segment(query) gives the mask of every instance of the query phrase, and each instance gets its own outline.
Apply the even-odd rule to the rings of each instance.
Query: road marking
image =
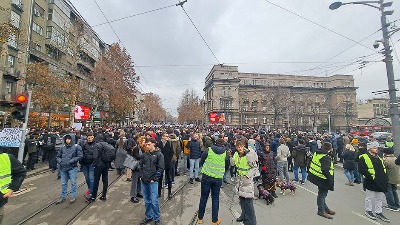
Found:
[[[314,196],[318,196],[318,194],[317,193],[310,190],[300,185],[296,184],[296,186],[304,190],[305,190],[310,193],[316,195]]]
[[[356,212],[351,212],[354,214],[364,219],[368,220],[368,221],[377,225],[382,225],[382,224],[365,216]]]

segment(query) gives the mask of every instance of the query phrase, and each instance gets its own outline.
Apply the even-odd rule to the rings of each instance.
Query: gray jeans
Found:
[[[140,172],[137,170],[133,170],[132,173],[131,184],[130,197],[132,198],[137,196],[137,194],[141,192],[141,183],[139,179]]]
[[[242,212],[240,217],[243,219],[243,224],[246,225],[255,225],[257,224],[255,212],[253,202],[253,198],[249,198],[239,197],[241,209],[242,209]]]
[[[277,164],[279,176],[282,182],[283,182],[285,178],[287,183],[288,182],[290,181],[288,170],[288,165],[286,161],[278,161]]]

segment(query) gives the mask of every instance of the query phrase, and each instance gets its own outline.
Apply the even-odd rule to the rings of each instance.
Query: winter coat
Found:
[[[214,153],[219,155],[222,154],[226,154],[225,163],[225,171],[228,171],[230,166],[230,158],[226,151],[226,150],[225,146],[212,145],[214,146],[211,147],[214,152]],[[200,161],[200,167],[202,167],[206,160],[208,156],[209,148],[208,148],[202,153]],[[205,175],[204,173],[203,176]]]
[[[355,151],[345,150],[342,155],[343,160],[344,160],[343,164],[343,168],[349,170],[355,170],[356,168],[356,160],[355,162],[356,157],[356,153]]]
[[[208,148],[213,146],[213,142],[211,138],[212,137],[210,137],[206,135],[205,137],[204,135],[204,142],[203,140],[204,148],[207,149],[208,149]]]
[[[383,166],[381,161],[379,157],[377,156],[373,156],[369,153],[367,153],[368,157],[370,157],[373,166],[375,170],[375,177],[374,179],[368,171],[368,168],[365,162],[364,158],[360,158],[358,164],[358,170],[364,177],[364,188],[365,188],[371,191],[378,192],[386,192],[388,187],[388,178],[387,173],[384,172]]]
[[[333,191],[334,189],[334,175],[332,176],[329,171],[330,171],[331,164],[332,160],[331,156],[326,152],[322,150],[319,150],[315,153],[320,154],[327,154],[327,155],[321,158],[320,161],[322,174],[328,179],[323,179],[319,177],[316,176],[308,171],[307,181],[308,180],[320,188],[325,190],[329,190]]]
[[[309,143],[310,151],[313,153],[317,151],[318,150],[318,146],[317,141],[313,140],[312,139]]]
[[[276,164],[272,152],[268,153],[264,151],[264,152],[261,153],[259,160],[260,160],[261,170],[261,175],[263,184],[266,183],[271,184],[275,183],[276,179],[277,170],[276,168]]]
[[[128,153],[127,154],[132,156],[133,154],[133,149],[138,147],[138,146],[134,138],[132,137],[127,137],[127,139],[124,143],[124,147],[123,145],[124,150]]]
[[[77,167],[77,163],[82,159],[83,155],[82,149],[80,145],[75,144],[75,135],[73,134],[69,134],[63,137],[63,139],[64,145],[63,145],[58,153],[56,158],[57,162],[60,166],[61,171],[68,171]],[[65,141],[65,137],[69,135],[71,138],[71,143],[67,145]]]
[[[196,140],[192,140],[187,143],[186,148],[190,149],[190,159],[197,159],[201,158],[201,155],[202,153],[200,141]]]
[[[166,141],[165,144],[164,144],[162,140],[159,142],[158,142],[157,146],[160,150],[164,157],[164,161],[165,169],[170,169],[172,164],[172,159],[174,155],[173,147],[170,141]]]
[[[146,183],[148,183],[152,181],[154,182],[158,182],[161,175],[164,170],[164,157],[160,150],[161,149],[156,148],[153,152],[147,152],[143,153],[142,158],[140,161],[140,168],[141,180]]]
[[[102,154],[104,149],[103,148],[102,143],[106,143],[104,140],[103,135],[101,134],[97,134],[99,135],[95,136],[94,141],[96,144],[96,145],[93,149],[93,165],[96,167],[101,167],[108,166],[108,163],[105,163],[102,159]]]
[[[85,141],[81,143],[81,145],[83,153],[83,157],[81,161],[82,164],[85,165],[89,165],[93,164],[93,154],[94,148],[96,148],[97,147],[94,141],[91,142]]]
[[[11,172],[11,182],[9,185],[8,189],[13,190],[14,192],[18,191],[22,184],[26,176],[27,171],[26,170],[24,166],[12,155],[8,154],[10,160]],[[3,198],[3,195],[0,191],[0,208],[2,207],[8,202],[8,198]]]
[[[396,157],[392,154],[388,154],[384,159],[384,163],[386,167],[387,171],[388,181],[389,184],[400,184],[400,168],[399,166],[395,164]]]
[[[294,165],[296,165],[300,167],[305,167],[307,165],[306,162],[305,158],[306,154],[306,146],[302,144],[300,144],[294,148],[292,154],[292,156],[294,160]]]
[[[273,154],[276,155],[277,149],[279,146],[279,138],[275,138],[271,144],[271,152],[275,153]]]
[[[179,138],[173,133],[171,134],[169,134],[169,139],[170,143],[171,143],[174,154],[172,158],[172,162],[176,162],[179,158],[182,151]]]
[[[53,134],[45,133],[47,134],[43,134],[42,138],[41,136],[41,141],[43,141],[43,149],[49,151],[53,151],[55,150],[56,140],[57,136]]]
[[[240,197],[249,198],[254,198],[254,185],[253,178],[260,175],[259,174],[258,165],[257,166],[258,157],[255,151],[250,151],[252,150],[245,149],[245,151],[244,155],[239,158],[246,157],[247,159],[248,164],[251,168],[247,174],[246,176],[242,176],[238,175],[237,177],[235,190],[237,190]]]
[[[127,156],[127,153],[125,149],[124,148],[124,143],[127,141],[124,137],[123,144],[121,145],[118,144],[119,140],[117,141],[116,146],[116,153],[115,164],[115,168],[119,169],[123,169],[126,167],[123,165],[125,160]]]
[[[37,139],[33,138],[32,139],[28,139],[27,143],[26,141],[28,148],[28,153],[36,153],[37,151]]]
[[[286,162],[288,157],[290,156],[290,154],[289,147],[284,144],[281,144],[278,148],[277,153],[276,160],[280,162]]]

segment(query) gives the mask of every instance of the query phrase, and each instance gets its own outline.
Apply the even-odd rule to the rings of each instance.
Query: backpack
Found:
[[[101,157],[103,162],[109,163],[113,161],[116,157],[116,155],[115,148],[111,145],[105,142],[101,142],[100,144],[102,147],[102,153]]]

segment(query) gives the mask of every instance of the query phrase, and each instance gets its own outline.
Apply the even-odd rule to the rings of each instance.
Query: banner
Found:
[[[75,120],[89,120],[90,118],[90,107],[86,106],[82,106],[76,105],[78,106],[75,106],[74,112],[74,116]]]
[[[212,123],[225,123],[225,113],[215,112],[210,112],[209,115],[209,122]]]
[[[4,128],[0,133],[0,146],[7,147],[19,147],[22,135],[22,130],[21,132],[20,128]]]

